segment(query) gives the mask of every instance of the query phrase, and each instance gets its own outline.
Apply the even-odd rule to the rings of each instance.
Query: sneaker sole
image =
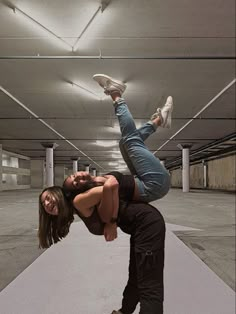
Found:
[[[126,89],[126,85],[121,81],[114,79],[111,77],[107,75],[101,74],[95,74],[93,77],[93,78],[100,86],[104,88],[107,84],[109,82],[116,84],[123,90],[123,89],[125,90]]]
[[[171,116],[173,109],[173,103],[171,108],[167,113],[166,123],[162,125],[164,126],[162,127],[169,128],[171,127]]]
[[[170,104],[171,104],[171,108],[168,110],[167,115],[166,121],[164,125],[163,123],[163,127],[168,128],[172,127],[171,126],[171,116],[173,109],[173,99],[170,95],[167,99],[166,105],[167,103]]]

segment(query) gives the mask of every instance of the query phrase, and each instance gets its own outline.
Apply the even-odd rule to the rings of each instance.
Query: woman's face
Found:
[[[55,199],[50,192],[46,191],[41,195],[41,202],[45,210],[48,214],[56,216],[57,214],[58,216],[58,210],[57,203]]]
[[[83,186],[89,182],[93,181],[89,173],[88,172],[80,171],[71,175],[66,179],[65,184],[68,189],[74,190],[78,189],[78,188]]]

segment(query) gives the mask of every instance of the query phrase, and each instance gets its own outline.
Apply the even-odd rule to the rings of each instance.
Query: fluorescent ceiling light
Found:
[[[110,132],[114,131],[112,132],[116,133],[121,134],[121,132],[119,124],[117,124],[116,120],[110,128]],[[136,128],[138,129],[143,126],[143,123],[135,121]]]
[[[122,157],[120,153],[120,155],[116,154],[111,154],[111,157],[114,158],[121,158]]]
[[[108,165],[111,166],[118,166],[119,165],[118,162],[109,162]]]
[[[119,154],[120,155],[121,154],[120,150],[112,150],[112,153],[115,154]]]
[[[127,170],[127,166],[126,168],[124,167],[117,167],[116,170],[121,171],[126,171]]]
[[[81,33],[76,40],[73,46],[72,50],[75,51],[78,49],[79,43],[79,42],[84,35],[88,29],[89,27],[95,19],[98,16],[99,12],[103,13],[105,9],[108,5],[110,2],[110,0],[103,0],[102,2],[90,19],[84,28]]]
[[[114,146],[117,145],[117,141],[113,141],[111,140],[105,141],[97,140],[96,143],[96,145],[106,147]]]
[[[70,83],[73,88],[75,86],[88,93],[91,94],[100,100],[102,100],[104,99],[97,94],[85,87],[77,83],[71,82]]]
[[[61,46],[62,44],[65,49],[66,47],[66,50],[70,51],[72,50],[72,46],[69,44],[67,42],[50,30],[33,18],[26,13],[21,10],[17,8],[13,8],[13,11],[18,15],[23,17],[23,18],[28,20],[31,24],[35,26],[36,25],[38,26],[40,30],[47,34],[51,39],[56,40],[57,40],[58,44],[59,42]]]

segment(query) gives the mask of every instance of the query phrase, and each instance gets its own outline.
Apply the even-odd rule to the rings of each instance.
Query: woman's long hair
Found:
[[[73,212],[74,214],[74,209],[66,199],[63,192],[62,188],[58,186],[55,186],[44,189],[39,196],[39,230],[38,228],[39,246],[41,248],[49,248],[52,244],[56,243],[66,236],[69,232],[70,226],[74,219]],[[51,215],[46,212],[42,203],[41,198],[42,194],[46,191],[55,199],[56,205],[58,209],[58,215]]]

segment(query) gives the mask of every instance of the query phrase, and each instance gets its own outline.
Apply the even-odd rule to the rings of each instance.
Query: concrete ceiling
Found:
[[[172,94],[174,101],[173,123],[171,130],[160,129],[147,140],[147,146],[159,157],[166,160],[167,164],[182,155],[177,143],[193,143],[192,150],[198,150],[206,145],[235,133],[235,0],[197,0],[168,0],[164,1],[156,0],[120,0],[104,1],[100,12],[98,9],[101,3],[97,0],[59,0],[55,1],[13,0],[0,2],[0,141],[5,149],[34,158],[45,157],[45,150],[40,143],[45,142],[57,143],[59,146],[55,150],[55,163],[63,163],[68,166],[72,164],[71,157],[81,157],[80,164],[89,163],[103,172],[115,169],[108,163],[118,160],[112,156],[117,151],[120,134],[110,98],[103,95],[101,88],[91,79],[94,73],[104,73],[127,82],[127,90],[124,96],[138,126],[147,120],[158,107],[163,105],[167,96]],[[21,10],[67,43],[62,46],[60,40],[52,38],[35,23],[21,15],[17,9]],[[117,145],[110,147],[98,146],[95,140],[117,140]],[[83,32],[90,20],[97,11],[97,15],[78,41],[78,48],[72,51],[72,47]],[[71,81],[82,87],[72,86]]]

